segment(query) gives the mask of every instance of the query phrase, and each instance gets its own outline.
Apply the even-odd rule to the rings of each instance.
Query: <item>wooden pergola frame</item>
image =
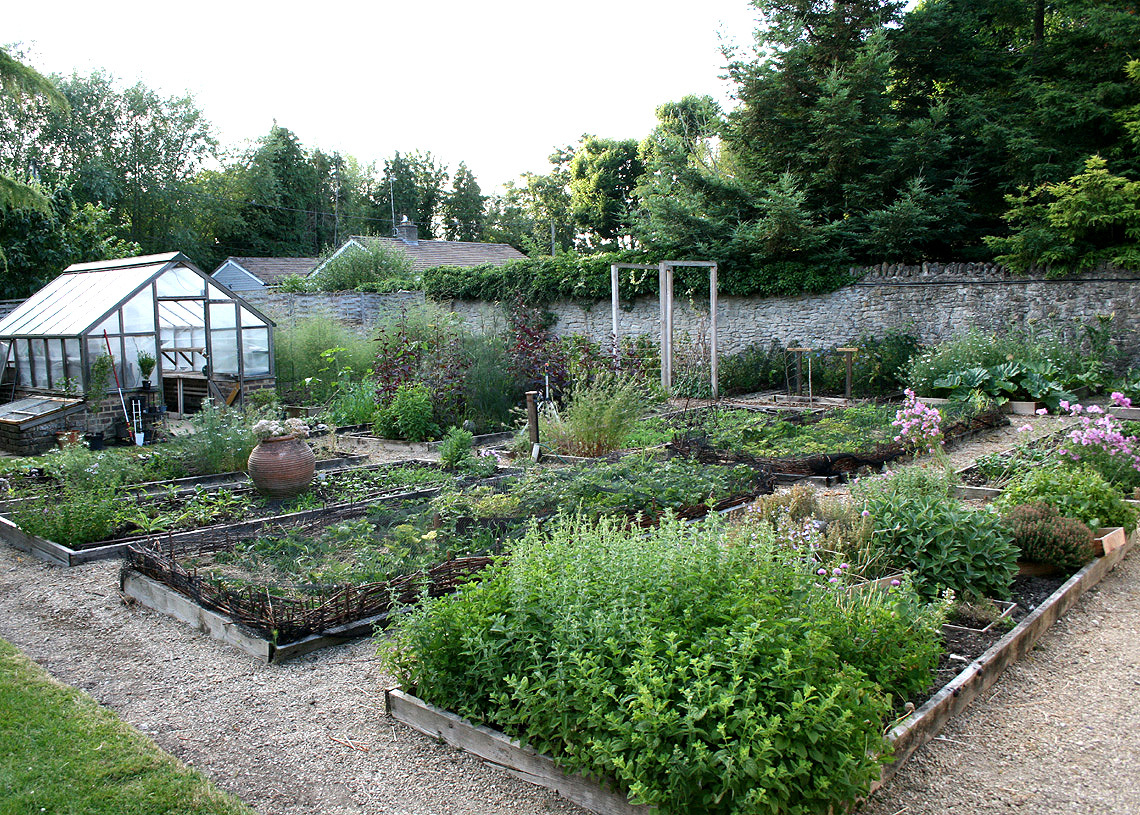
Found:
[[[615,359],[618,353],[620,336],[619,319],[619,269],[650,270],[656,268],[659,274],[659,302],[661,381],[662,387],[666,394],[671,392],[673,359],[673,339],[674,269],[678,267],[700,267],[709,269],[710,295],[710,354],[711,390],[713,398],[719,398],[717,305],[718,299],[718,266],[716,261],[663,261],[656,265],[621,263],[611,264],[611,293],[612,337]]]

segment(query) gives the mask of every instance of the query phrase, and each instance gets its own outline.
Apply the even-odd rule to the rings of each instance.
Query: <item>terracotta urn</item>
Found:
[[[253,450],[248,459],[247,472],[260,493],[273,497],[293,497],[305,491],[313,479],[315,468],[315,454],[304,439],[289,435],[262,440]]]

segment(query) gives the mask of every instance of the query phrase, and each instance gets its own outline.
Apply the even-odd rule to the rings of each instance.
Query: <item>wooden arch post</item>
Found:
[[[616,263],[611,265],[611,288],[612,338],[616,361],[620,340],[619,315],[619,269],[651,270],[657,267],[659,274],[659,307],[661,378],[662,387],[667,395],[671,390],[673,353],[673,271],[675,267],[707,267],[709,271],[710,293],[710,360],[712,396],[719,398],[717,305],[718,301],[718,267],[716,261],[663,261],[656,266],[639,264]]]

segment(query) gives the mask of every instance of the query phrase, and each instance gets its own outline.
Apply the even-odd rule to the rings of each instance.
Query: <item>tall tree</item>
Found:
[[[462,241],[482,241],[485,221],[485,198],[476,179],[463,161],[459,163],[452,182],[452,190],[445,199],[443,209],[444,233],[447,239]]]
[[[446,165],[440,164],[430,152],[415,151],[410,153],[397,152],[385,161],[383,174],[379,183],[373,190],[372,200],[374,209],[380,217],[391,217],[393,212],[397,223],[404,215],[417,224],[420,238],[432,238],[439,234],[448,177]]]
[[[584,135],[569,164],[569,183],[571,194],[571,207],[576,226],[584,233],[586,245],[592,248],[615,248],[622,243],[630,243],[632,215],[635,207],[634,189],[643,169],[638,153],[638,143],[635,139],[620,140],[604,139],[589,135]]]

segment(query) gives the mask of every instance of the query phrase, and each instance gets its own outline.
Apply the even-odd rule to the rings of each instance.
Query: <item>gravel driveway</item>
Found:
[[[392,683],[379,669],[371,642],[362,641],[324,650],[282,665],[264,665],[175,621],[142,608],[124,606],[117,592],[118,561],[64,569],[46,565],[0,544],[0,633],[64,682],[82,688],[176,755],[266,815],[336,815],[351,813],[495,814],[580,813],[584,810],[399,725],[382,713],[382,689]],[[927,746],[862,811],[868,815],[965,815],[976,813],[1140,813],[1140,557],[1133,554],[1047,634],[1039,646]]]

